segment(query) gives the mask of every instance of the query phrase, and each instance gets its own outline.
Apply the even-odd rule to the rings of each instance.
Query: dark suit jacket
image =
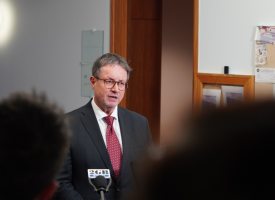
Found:
[[[132,187],[136,186],[132,170],[130,165],[145,148],[152,144],[152,140],[148,122],[146,118],[136,113],[121,107],[118,107],[118,115],[121,132],[123,149],[123,158],[120,172],[118,180],[115,179],[115,175],[111,163],[110,158],[97,121],[90,100],[89,103],[84,106],[67,114],[71,117],[72,138],[68,156],[63,170],[58,178],[60,185],[55,194],[53,199],[72,200],[78,200],[83,199],[96,200],[100,199],[100,195],[94,192],[94,190],[88,182],[88,178],[87,169],[110,169],[112,179],[112,183],[109,189],[109,192],[105,194],[106,200],[120,200],[125,199]]]

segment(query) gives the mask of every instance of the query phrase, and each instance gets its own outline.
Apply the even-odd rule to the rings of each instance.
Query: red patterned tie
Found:
[[[103,118],[106,123],[107,123],[106,138],[107,148],[111,161],[115,174],[116,178],[118,179],[120,169],[122,160],[122,156],[120,144],[119,143],[118,138],[113,127],[113,123],[114,117],[110,116],[108,116]]]

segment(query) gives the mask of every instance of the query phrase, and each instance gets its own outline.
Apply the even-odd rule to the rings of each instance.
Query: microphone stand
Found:
[[[100,198],[101,196],[100,200],[106,200],[104,194],[104,193],[101,189],[100,194]]]

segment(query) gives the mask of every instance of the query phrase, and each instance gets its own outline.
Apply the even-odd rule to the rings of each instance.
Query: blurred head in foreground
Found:
[[[50,199],[58,184],[54,181],[62,166],[69,143],[69,130],[67,124],[67,120],[64,115],[62,110],[58,106],[47,101],[45,95],[38,95],[34,92],[32,95],[24,93],[16,93],[4,100],[0,101],[0,186],[1,190],[0,195],[0,199],[21,199],[25,200],[38,199]]]
[[[189,134],[184,136],[180,142],[181,146],[178,146],[172,150],[168,148],[166,154],[160,159],[153,159],[150,155],[146,162],[147,170],[144,172],[141,186],[138,191],[134,194],[132,199],[154,200],[167,199],[246,199],[274,199],[275,179],[274,171],[275,171],[274,157],[275,149],[275,102],[265,102],[258,104],[226,108],[205,113],[199,117],[193,118]]]

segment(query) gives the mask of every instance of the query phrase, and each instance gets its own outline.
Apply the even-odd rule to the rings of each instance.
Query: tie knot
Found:
[[[113,123],[114,117],[111,116],[107,116],[103,118],[104,120],[107,124],[108,125],[112,125]]]

